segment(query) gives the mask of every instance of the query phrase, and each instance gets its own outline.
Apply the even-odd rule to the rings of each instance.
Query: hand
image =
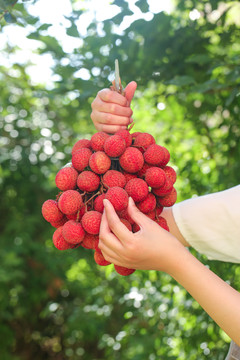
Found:
[[[104,89],[98,92],[97,96],[92,103],[92,109],[91,118],[94,124],[95,128],[99,131],[103,131],[109,133],[114,133],[121,129],[125,129],[132,121],[132,111],[130,107],[130,104],[135,92],[137,86],[136,82],[132,81],[126,86],[125,91],[125,96],[118,93],[109,89]]]
[[[108,200],[104,200],[104,211],[101,224],[99,238],[99,247],[102,251],[104,258],[114,264],[134,269],[150,270],[151,269],[164,271],[170,273],[181,260],[181,250],[185,251],[184,246],[171,234],[162,228],[156,223],[138,210],[131,198],[129,198],[128,212],[132,219],[140,226],[140,231],[133,233],[128,230],[126,226],[121,222],[112,205]]]

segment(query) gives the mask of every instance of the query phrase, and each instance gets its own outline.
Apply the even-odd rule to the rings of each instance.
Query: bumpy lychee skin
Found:
[[[133,269],[132,269],[124,267],[118,265],[114,265],[115,271],[119,274],[123,276],[128,276],[135,272],[137,270]]]
[[[91,148],[95,151],[104,151],[104,144],[106,140],[110,135],[104,132],[98,132],[93,135],[92,136],[90,142],[91,140]]]
[[[55,247],[59,250],[65,250],[74,248],[76,246],[73,244],[71,244],[66,241],[63,236],[62,233],[63,226],[56,229],[53,235],[53,243]]]
[[[164,185],[164,184],[166,180],[166,176],[165,172],[161,168],[152,166],[154,167],[147,168],[145,175],[145,180],[150,187],[154,188],[158,188]]]
[[[95,235],[99,234],[100,227],[102,215],[100,212],[93,210],[86,212],[83,216],[81,220],[82,225],[85,231],[90,234]]]
[[[96,251],[94,253],[94,259],[97,264],[101,266],[106,266],[112,264],[109,261],[105,260],[104,256],[103,256],[102,252]]]
[[[154,166],[149,164],[145,162],[144,162],[143,166],[140,170],[140,171],[137,172],[137,177],[143,178],[144,180],[145,176],[147,169],[151,168],[152,167]]]
[[[54,222],[49,223],[55,228],[58,228],[64,225],[68,220],[68,219],[65,215],[61,220]]]
[[[64,215],[59,209],[57,201],[49,199],[44,202],[42,206],[42,214],[45,220],[46,220],[49,222],[57,222],[61,220],[64,216]]]
[[[120,218],[120,221],[127,227],[129,231],[132,231],[132,226],[129,221],[123,218]]]
[[[116,211],[121,211],[127,208],[128,206],[128,195],[126,191],[123,188],[116,186],[108,189],[107,193],[106,191],[105,199],[109,200],[111,202],[113,206]]]
[[[96,173],[87,170],[80,173],[77,180],[77,185],[80,190],[87,192],[92,192],[98,189],[100,182],[100,178]]]
[[[105,193],[98,195],[94,200],[93,206],[94,210],[99,212],[102,213],[103,213],[104,208],[103,201],[105,197]]]
[[[126,219],[132,226],[134,222],[134,221],[130,216],[128,213],[127,207],[126,209],[122,210],[123,211],[118,211],[117,213],[119,217],[119,218],[124,219]]]
[[[142,168],[144,163],[144,159],[142,154],[141,151],[136,148],[132,147],[127,147],[125,151],[119,158],[119,162],[122,168],[127,172],[132,173],[136,173]]]
[[[161,165],[164,166],[166,166],[170,159],[170,154],[166,147],[162,146],[164,153],[164,160],[163,160]]]
[[[90,158],[89,161],[89,165],[93,172],[94,172],[97,174],[103,174],[108,170],[110,169],[111,165],[111,160],[110,158],[105,152],[101,151],[96,151],[98,152],[93,153]]]
[[[112,135],[107,138],[104,144],[104,150],[106,154],[110,157],[118,157],[121,155],[122,155],[126,148],[126,143],[124,139],[118,135]]]
[[[126,179],[124,175],[119,171],[115,170],[109,170],[103,175],[102,182],[106,188],[107,187],[108,189],[109,187],[118,186],[124,188],[124,187],[126,184]]]
[[[174,205],[177,199],[177,192],[175,188],[173,186],[173,188],[169,194],[164,196],[165,197],[159,197],[158,200],[159,204],[164,207],[170,207]]]
[[[146,182],[142,179],[137,178],[129,181],[127,183],[125,187],[125,189],[128,194],[135,202],[139,202],[145,199],[147,196],[149,192],[148,186]]]
[[[70,215],[76,213],[83,205],[83,201],[81,195],[78,191],[74,190],[68,190],[64,192],[63,192],[59,198],[58,201],[58,206],[61,211],[66,215]]]
[[[120,130],[119,130],[114,134],[120,136],[121,138],[125,140],[126,144],[127,148],[128,147],[132,145],[132,133],[131,135],[127,129],[122,129]]]
[[[166,180],[163,186],[159,188],[153,188],[152,190],[155,195],[160,196],[164,196],[170,193],[173,187],[173,184],[170,178],[168,177],[166,177]]]
[[[170,178],[173,184],[176,182],[177,176],[175,170],[170,166],[164,166],[163,169],[166,175],[166,176]]]
[[[169,231],[169,228],[167,222],[165,218],[161,216],[159,216],[158,219],[155,220],[156,223],[164,229],[168,231]]]
[[[158,219],[161,214],[163,210],[163,207],[157,203],[156,210],[155,208],[156,219]]]
[[[88,166],[90,157],[92,155],[92,151],[88,148],[82,148],[78,150],[74,152],[74,153],[72,156],[72,164],[75,169],[80,172],[82,171]]]
[[[141,134],[137,135],[134,141],[134,146],[136,146],[140,151],[144,152],[151,144],[155,144],[156,142],[154,138],[151,134],[145,133],[139,133]]]
[[[144,159],[148,164],[160,166],[164,164],[165,156],[165,152],[163,148],[163,147],[157,144],[151,144],[144,153]]]
[[[61,169],[60,169],[56,175],[55,180],[56,185],[58,188],[59,189],[63,191],[75,189],[77,185],[77,181],[78,173],[73,167],[66,167]]]
[[[83,241],[81,243],[82,247],[86,248],[87,249],[95,249],[99,240],[99,239],[98,235],[88,234],[90,233],[85,233],[85,235]]]
[[[72,154],[76,151],[80,149],[81,148],[90,148],[91,150],[91,145],[90,140],[86,139],[81,139],[77,141],[74,145],[72,149]]]
[[[127,182],[132,179],[135,178],[139,177],[138,176],[137,174],[129,173],[125,171],[122,171],[123,175],[125,176],[126,182]]]
[[[64,225],[62,230],[62,234],[65,240],[70,243],[73,244],[78,244],[82,242],[85,235],[85,232],[81,224],[82,223],[77,222],[73,220],[68,220]]]
[[[152,193],[148,193],[147,197],[143,200],[135,205],[137,205],[137,206],[140,211],[146,214],[154,210],[156,206],[156,198]]]

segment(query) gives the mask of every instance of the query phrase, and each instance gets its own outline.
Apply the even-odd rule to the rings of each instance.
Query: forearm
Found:
[[[176,265],[170,273],[173,278],[184,287],[203,308],[212,318],[228,335],[232,339],[240,346],[240,293],[235,290],[200,262],[186,249],[183,247],[179,254],[181,259]]]
[[[172,208],[171,207],[169,208],[164,208],[162,213],[161,216],[163,216],[167,221],[169,227],[170,233],[176,237],[184,246],[188,247],[190,246],[189,244],[183,236],[180,231],[176,223],[172,212]]]

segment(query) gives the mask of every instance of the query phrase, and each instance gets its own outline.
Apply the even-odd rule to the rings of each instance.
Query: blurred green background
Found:
[[[179,201],[192,197],[228,188],[240,183],[239,161],[240,157],[240,17],[239,1],[197,0],[155,1],[131,0],[96,1],[92,0],[30,1],[0,0],[0,190],[0,356],[1,360],[95,359],[108,360],[203,359],[220,360],[225,358],[230,340],[182,287],[165,274],[152,271],[137,271],[129,277],[121,277],[109,266],[105,268],[96,265],[91,251],[81,248],[64,252],[57,251],[52,244],[53,228],[41,217],[41,206],[46,199],[55,198],[57,191],[54,180],[56,172],[70,160],[71,147],[79,138],[89,138],[95,131],[90,117],[91,103],[99,90],[110,86],[113,79],[114,59],[119,59],[121,77],[124,85],[133,80],[137,80],[138,88],[132,104],[136,131],[146,131],[154,135],[158,143],[167,147],[171,154],[171,164],[179,174],[176,184]],[[240,265],[211,261],[191,250],[205,264],[236,289],[240,290]]]

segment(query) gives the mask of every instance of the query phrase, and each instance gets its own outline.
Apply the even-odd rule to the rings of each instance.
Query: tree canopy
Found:
[[[239,137],[240,91],[240,43],[239,2],[211,0],[198,2],[194,0],[176,0],[172,12],[149,13],[148,1],[138,0],[135,4],[144,15],[121,30],[124,19],[133,16],[128,0],[113,0],[112,4],[119,8],[117,15],[103,21],[92,20],[84,36],[81,32],[81,18],[86,13],[85,2],[71,0],[72,12],[66,18],[68,26],[62,25],[66,37],[77,39],[80,43],[69,53],[51,30],[52,24],[43,22],[28,9],[36,2],[0,0],[0,25],[3,36],[10,28],[17,33],[25,28],[27,37],[34,45],[32,52],[42,58],[48,55],[52,77],[48,83],[33,81],[29,70],[33,65],[28,58],[21,57],[21,43],[15,45],[8,41],[1,45],[0,76],[0,179],[1,209],[0,332],[1,358],[5,360],[41,359],[119,359],[130,360],[179,359],[224,359],[230,340],[185,290],[166,274],[150,271],[138,271],[124,279],[109,268],[99,267],[85,249],[57,252],[52,243],[53,230],[41,216],[41,207],[45,199],[56,197],[55,174],[70,159],[71,147],[79,138],[89,138],[96,131],[90,118],[91,103],[99,90],[110,86],[115,58],[119,60],[121,76],[123,84],[136,79],[138,87],[132,103],[136,131],[149,131],[159,143],[167,147],[171,154],[171,165],[176,169],[178,177],[176,185],[179,201],[196,196],[225,189],[240,183],[239,163],[240,155]],[[236,289],[240,289],[240,266],[210,260],[192,250],[197,257]]]

